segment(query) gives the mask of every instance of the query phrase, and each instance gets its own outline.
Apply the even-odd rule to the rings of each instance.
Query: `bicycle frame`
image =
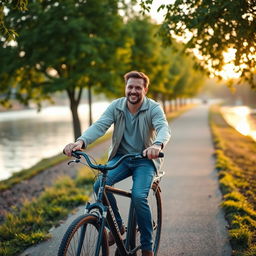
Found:
[[[103,165],[98,165],[92,164],[88,156],[81,152],[78,151],[71,154],[77,158],[76,160],[69,161],[68,165],[72,162],[79,163],[80,161],[81,155],[85,158],[88,164],[91,168],[99,170],[102,174],[102,178],[100,184],[97,196],[96,202],[92,204],[88,202],[85,209],[85,214],[93,215],[97,217],[99,221],[99,234],[97,240],[96,248],[95,252],[95,256],[99,256],[104,230],[107,223],[113,236],[117,246],[118,252],[123,256],[131,256],[138,251],[141,247],[141,245],[135,246],[136,245],[131,243],[135,241],[131,239],[136,236],[131,232],[136,232],[136,225],[135,210],[132,203],[131,196],[132,198],[132,193],[127,191],[116,188],[106,185],[107,174],[109,170],[111,170],[118,166],[122,160],[128,157],[134,157],[134,159],[140,159],[144,157],[140,154],[129,154],[124,156],[117,161],[113,166]],[[108,199],[107,192],[119,195],[125,197],[130,198],[130,203],[128,219],[127,227],[126,242],[124,243],[116,220],[110,204]],[[80,255],[81,250],[83,246],[83,242],[86,230],[86,224],[82,228],[79,239],[79,245],[76,252],[76,255]],[[154,186],[158,187],[162,176],[164,175],[164,173],[159,176],[156,176],[153,182]],[[163,153],[159,153],[159,157],[163,157]]]
[[[109,192],[125,197],[132,199],[131,198],[131,192],[127,192],[127,191],[116,188],[106,185],[106,181],[107,171],[102,171],[103,174],[101,184],[97,197],[97,201],[93,204],[87,203],[85,211],[86,214],[92,213],[97,215],[101,221],[100,225],[99,236],[97,242],[97,248],[95,254],[95,256],[99,255],[100,246],[102,237],[102,233],[106,223],[107,222],[115,240],[117,247],[121,255],[133,255],[136,251],[140,249],[140,246],[138,246],[131,251],[130,250],[130,240],[132,235],[131,232],[132,228],[137,224],[131,221],[135,219],[134,217],[135,211],[132,205],[132,201],[130,204],[127,229],[126,242],[124,243],[118,226],[113,212],[111,207],[106,193]],[[94,211],[96,209],[99,211]],[[83,234],[81,232],[81,237]]]

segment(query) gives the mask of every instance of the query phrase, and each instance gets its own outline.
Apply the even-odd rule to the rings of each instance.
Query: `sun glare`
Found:
[[[237,130],[237,131],[246,136],[251,136],[255,141],[256,139],[256,134],[255,127],[252,123],[250,119],[250,113],[251,113],[249,108],[245,106],[240,106],[238,107],[223,107],[222,106],[221,111],[226,121]]]
[[[236,79],[240,77],[241,73],[241,71],[239,72],[234,71],[236,70],[236,66],[234,64],[230,63],[229,64],[225,64],[223,67],[223,69],[219,72],[218,73],[223,79],[227,80],[232,79]]]
[[[237,50],[233,48],[229,48],[226,52],[223,52],[224,62],[227,64],[225,64],[220,72],[218,72],[216,73],[225,79],[225,80],[232,79],[236,79],[240,77],[241,73],[241,71],[238,71],[239,67],[235,66],[233,63],[233,62],[235,59],[236,54],[235,56]]]

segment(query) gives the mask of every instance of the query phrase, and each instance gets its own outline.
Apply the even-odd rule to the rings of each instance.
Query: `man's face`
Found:
[[[129,78],[126,85],[125,91],[125,95],[129,103],[134,104],[142,103],[145,96],[148,90],[148,88],[145,88],[144,85],[144,80],[139,78]]]

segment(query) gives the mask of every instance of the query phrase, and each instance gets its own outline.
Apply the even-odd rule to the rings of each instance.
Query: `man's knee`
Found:
[[[143,194],[133,193],[132,196],[132,201],[135,207],[138,207],[146,202],[147,202],[147,195]]]

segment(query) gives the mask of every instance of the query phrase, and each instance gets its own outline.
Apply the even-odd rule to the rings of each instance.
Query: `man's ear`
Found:
[[[143,90],[145,90],[145,94],[147,94],[148,90],[148,87],[147,87]]]

